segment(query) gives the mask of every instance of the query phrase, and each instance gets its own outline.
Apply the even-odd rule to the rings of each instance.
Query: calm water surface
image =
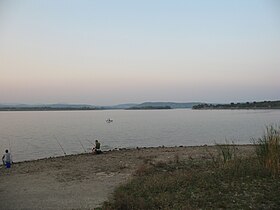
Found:
[[[244,144],[251,143],[253,138],[257,138],[262,135],[266,125],[272,124],[276,124],[280,125],[280,110],[202,110],[179,109],[175,110],[130,110],[82,111],[66,111],[10,112],[0,112],[0,150],[2,154],[7,147],[12,151],[14,161],[18,161],[29,160],[53,156],[64,155],[59,143],[67,154],[72,154],[81,153],[85,151],[89,152],[95,139],[100,139],[103,150],[107,150],[117,148],[161,146],[199,145],[219,143],[224,143],[226,138],[229,142],[233,141],[238,144]],[[114,119],[113,123],[106,123],[107,118]]]

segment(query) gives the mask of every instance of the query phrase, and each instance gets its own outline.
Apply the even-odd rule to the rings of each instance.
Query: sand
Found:
[[[169,148],[165,147],[153,148],[129,149],[124,149],[116,151],[109,151],[99,155],[87,154],[81,154],[16,163],[10,169],[0,168],[0,209],[31,209],[93,209],[99,206],[108,199],[116,187],[130,179],[137,168],[146,162],[170,161],[175,160],[176,156],[180,159],[194,159],[198,158],[207,159],[211,159],[211,154],[217,153],[215,146],[201,146],[199,147],[175,147]],[[253,146],[246,146],[238,146],[238,151],[244,154],[253,153]]]

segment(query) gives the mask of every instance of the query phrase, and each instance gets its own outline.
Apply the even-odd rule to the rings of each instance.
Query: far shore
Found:
[[[93,209],[99,206],[108,199],[116,187],[130,179],[136,170],[147,161],[156,163],[161,161],[165,162],[172,161],[178,157],[182,160],[193,159],[211,159],[213,155],[217,154],[216,146],[206,146],[157,147],[111,150],[99,155],[94,155],[91,153],[87,153],[75,155],[71,155],[20,162],[14,163],[10,169],[5,169],[1,164],[0,171],[0,192],[1,208],[8,210],[11,209]],[[254,153],[254,145],[236,145],[238,154],[246,156]]]

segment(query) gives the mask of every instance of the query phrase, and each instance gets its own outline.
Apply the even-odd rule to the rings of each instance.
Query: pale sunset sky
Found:
[[[30,104],[49,103],[83,103],[97,105],[109,105],[132,102],[157,101],[189,102],[193,101],[219,103],[271,100],[280,100],[280,1],[276,0],[163,0],[87,0],[0,0],[0,103],[26,103]]]

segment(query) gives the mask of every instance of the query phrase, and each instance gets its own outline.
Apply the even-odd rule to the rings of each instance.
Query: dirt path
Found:
[[[184,147],[162,148],[153,148],[113,151],[107,152],[100,155],[85,154],[45,159],[14,164],[11,169],[0,168],[0,209],[35,209],[93,209],[108,199],[114,188],[128,180],[136,169],[145,162],[150,161],[171,161],[178,157],[181,159],[210,158],[210,154],[217,150],[213,147],[206,147]],[[243,153],[247,153],[253,150],[251,146],[240,146],[239,151]]]

